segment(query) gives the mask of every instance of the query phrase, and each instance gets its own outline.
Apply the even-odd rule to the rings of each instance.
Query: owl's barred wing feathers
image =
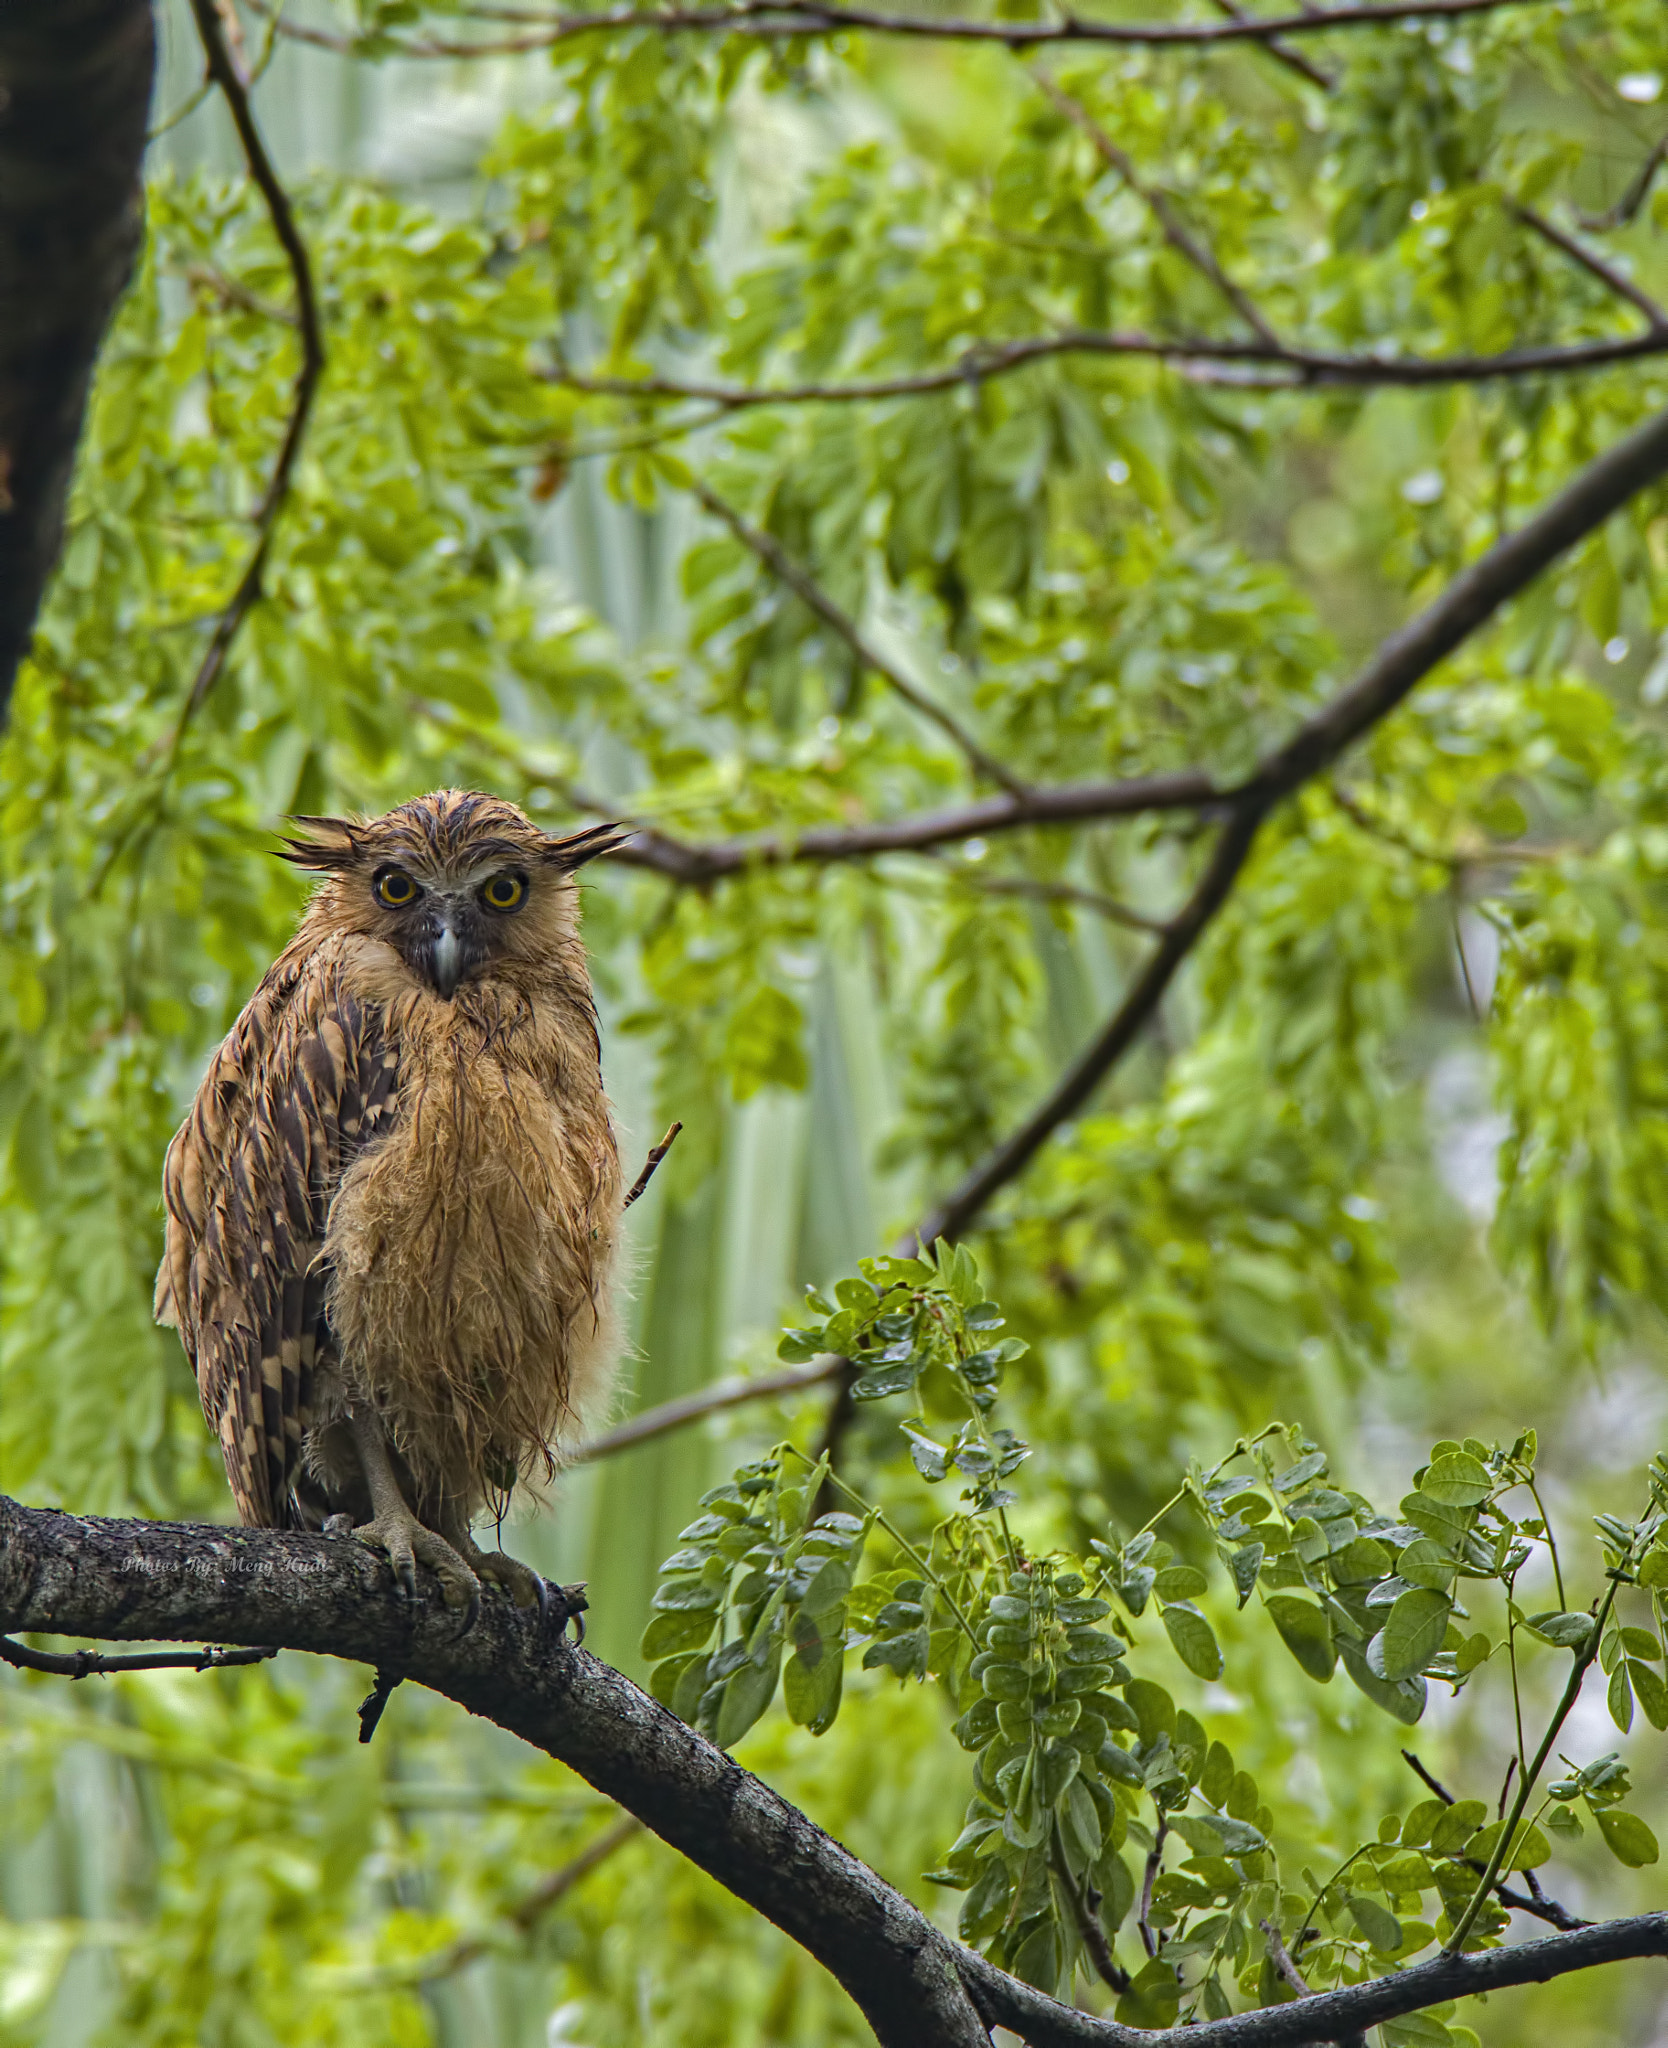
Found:
[[[385,1036],[381,1005],[357,1000],[343,985],[343,946],[337,940],[298,961],[293,950],[276,964],[211,1062],[188,1116],[170,1147],[163,1176],[168,1230],[156,1298],[157,1320],[177,1324],[196,1373],[205,1414],[218,1431],[234,1500],[245,1525],[283,1526],[292,1519],[291,1498],[311,1410],[313,1372],[332,1344],[325,1316],[326,1274],[319,1262],[331,1201],[351,1160],[392,1120],[396,1097],[397,1055]]]

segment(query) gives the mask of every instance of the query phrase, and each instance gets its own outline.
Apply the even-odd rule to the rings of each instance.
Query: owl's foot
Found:
[[[517,1559],[502,1551],[487,1551],[480,1548],[465,1531],[460,1538],[454,1533],[453,1544],[479,1579],[497,1584],[507,1592],[516,1606],[525,1609],[537,1606],[542,1617],[549,1617],[552,1590],[542,1576]]]
[[[428,1565],[440,1580],[443,1599],[449,1608],[468,1610],[468,1625],[472,1624],[479,1609],[480,1582],[463,1557],[444,1538],[421,1524],[402,1504],[397,1508],[386,1507],[371,1521],[357,1526],[352,1532],[357,1540],[385,1553],[407,1598],[416,1598],[416,1563]]]

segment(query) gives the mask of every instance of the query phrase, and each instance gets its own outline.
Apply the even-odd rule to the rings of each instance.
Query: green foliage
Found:
[[[1585,1],[1302,40],[1330,92],[1256,48],[1047,53],[850,38],[673,37],[653,26],[567,39],[498,68],[362,67],[415,40],[523,33],[452,4],[363,0],[337,10],[354,62],[280,42],[255,101],[291,178],[324,309],[327,373],[255,606],[198,718],[178,723],[214,618],[243,573],[297,368],[287,266],[212,104],[164,137],[150,169],[147,254],[101,361],[62,561],[0,752],[0,1485],[78,1511],[224,1515],[226,1494],[175,1338],[150,1324],[161,1152],[208,1053],[293,925],[300,887],[267,853],[288,810],[374,809],[446,781],[498,788],[555,830],[598,808],[699,844],[908,817],[988,797],[990,785],[690,490],[698,482],[763,532],[1014,776],[1041,785],[1196,768],[1231,782],[1476,554],[1668,396],[1661,355],[1572,374],[1383,390],[1052,343],[1072,331],[1238,346],[1252,330],[1150,195],[1293,347],[1408,357],[1620,340],[1640,311],[1524,221],[1528,206],[1662,299],[1661,177],[1631,223],[1599,229],[1660,135],[1663,30],[1650,0]],[[1551,1556],[1545,1502],[1566,1532],[1650,1484],[1668,1308],[1668,979],[1662,965],[1668,533],[1659,491],[1586,540],[1265,829],[1239,888],[1139,1046],[984,1217],[974,1253],[873,1259],[1037,1103],[1128,987],[1203,857],[1189,812],[961,840],[927,856],[825,866],[765,859],[708,888],[599,863],[584,898],[611,1084],[638,1153],[677,1116],[687,1129],[633,1219],[641,1400],[767,1361],[784,1303],[816,1291],[783,1356],[857,1359],[859,1402],[835,1473],[814,1462],[819,1416],[762,1404],[585,1476],[509,1540],[596,1594],[596,1643],[628,1665],[644,1618],[657,1691],[1000,1961],[1147,2025],[1285,1997],[1265,1920],[1314,1983],[1379,1973],[1453,1935],[1490,1859],[1623,1908],[1648,1902],[1663,1791],[1662,1549],[1632,1526],[1600,1525],[1616,1581]],[[530,1924],[525,1900],[609,1825],[571,1780],[400,1691],[371,1752],[350,1742],[355,1684],[287,1658],[274,1669],[76,1688],[0,1674],[0,2032],[26,2042],[750,2045],[861,2042],[861,2020],[801,1955],[654,1844],[634,1840]],[[1618,1731],[1615,1755],[1552,1754],[1509,1834],[1498,1784],[1508,1694],[1531,1750],[1580,1658]],[[1632,2022],[1595,1977],[1489,2011],[1490,2039],[1600,2048]],[[887,381],[889,394],[758,404],[591,387],[609,377],[766,389]],[[1454,1804],[1412,1790],[1397,1753],[1432,1686],[1456,1696],[1416,1739]],[[1388,2048],[1472,2037],[1441,2007],[1384,2033]],[[161,112],[197,87],[185,10]],[[1038,86],[1045,70],[1134,171]],[[1113,1943],[1127,1989],[1090,1972]]]

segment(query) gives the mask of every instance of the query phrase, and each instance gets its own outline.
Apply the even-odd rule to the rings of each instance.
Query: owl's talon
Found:
[[[415,1566],[420,1562],[430,1567],[439,1579],[443,1599],[448,1608],[469,1610],[465,1628],[471,1626],[478,1612],[480,1583],[468,1564],[444,1538],[422,1525],[408,1511],[398,1514],[386,1513],[353,1529],[354,1538],[385,1553],[404,1596],[415,1601],[417,1590]]]
[[[454,1545],[481,1582],[491,1581],[504,1589],[518,1608],[526,1609],[538,1606],[542,1620],[549,1612],[550,1589],[542,1576],[517,1559],[502,1551],[484,1551],[465,1532],[461,1541],[454,1535]]]

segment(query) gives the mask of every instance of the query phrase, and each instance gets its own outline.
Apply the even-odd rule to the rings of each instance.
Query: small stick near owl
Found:
[[[298,928],[215,1054],[165,1161],[166,1247],[155,1294],[158,1320],[178,1326],[245,1525],[350,1532],[385,1553],[408,1596],[420,1562],[436,1572],[446,1603],[475,1614],[483,1580],[497,1581],[519,1605],[546,1605],[550,1589],[526,1565],[474,1543],[472,1518],[503,1503],[519,1480],[554,1474],[562,1446],[604,1399],[619,1348],[611,1282],[624,1197],[573,875],[627,835],[611,824],[553,839],[506,800],[443,789],[368,821],[302,817],[283,857],[323,879]]]

